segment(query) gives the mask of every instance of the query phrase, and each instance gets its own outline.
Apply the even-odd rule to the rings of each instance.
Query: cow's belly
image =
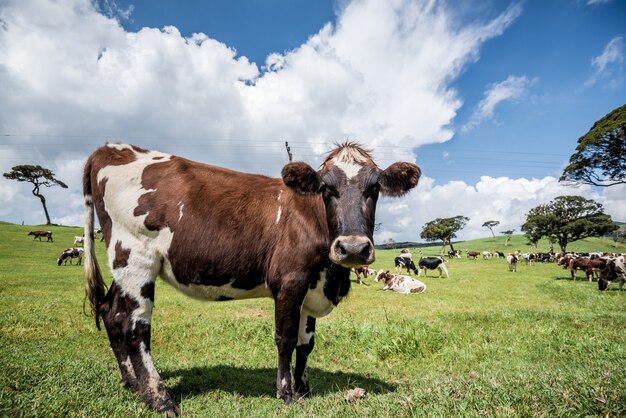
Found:
[[[250,289],[235,288],[229,283],[217,286],[198,284],[184,284],[178,281],[172,271],[168,262],[165,262],[160,274],[161,278],[183,293],[191,297],[202,300],[211,301],[220,301],[255,298],[266,297],[271,297],[271,293],[265,282],[259,285]]]
[[[302,308],[302,314],[308,315],[316,318],[323,317],[329,314],[335,307],[331,300],[328,299],[324,293],[324,287],[326,280],[324,271],[323,272],[317,285],[314,289],[309,289],[304,301]]]

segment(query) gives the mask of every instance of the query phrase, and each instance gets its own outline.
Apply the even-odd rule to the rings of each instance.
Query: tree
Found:
[[[32,194],[40,199],[44,210],[47,225],[51,225],[50,217],[47,209],[45,197],[41,194],[40,189],[41,186],[50,187],[55,186],[59,186],[66,189],[68,186],[60,180],[56,179],[52,171],[38,165],[34,166],[30,165],[20,165],[12,168],[12,172],[4,173],[3,176],[8,179],[23,182],[28,182],[34,185],[32,192]]]
[[[495,239],[495,235],[492,228],[500,224],[500,222],[498,221],[487,221],[482,224],[482,227],[487,227],[491,232],[494,239]]]
[[[575,153],[570,158],[569,164],[564,170],[559,180],[575,183],[580,183],[597,186],[612,186],[618,184],[626,184],[626,104],[605,115],[592,126],[588,133],[579,138]]]
[[[386,249],[395,249],[396,247],[396,243],[394,239],[393,238],[389,238],[386,243],[385,246]]]
[[[510,230],[502,231],[501,230],[501,234],[505,235],[505,241],[504,246],[508,246],[508,244],[511,238],[513,233],[514,233],[515,229]]]
[[[561,250],[565,253],[568,243],[589,237],[602,236],[618,229],[609,215],[605,214],[601,204],[581,196],[559,196],[547,204],[536,207],[529,211],[526,222],[521,228],[531,242],[537,242],[541,237],[545,237],[552,242],[558,242]]]
[[[419,236],[427,241],[433,241],[442,240],[442,248],[444,251],[447,242],[450,246],[451,250],[454,250],[451,240],[456,237],[456,232],[463,228],[470,218],[463,216],[457,216],[450,218],[438,218],[425,224]]]

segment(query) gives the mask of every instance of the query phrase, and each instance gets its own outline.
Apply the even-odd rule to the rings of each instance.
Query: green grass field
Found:
[[[552,264],[518,265],[518,273],[509,273],[504,260],[472,260],[462,259],[449,260],[450,279],[437,279],[432,272],[421,278],[429,287],[425,294],[401,295],[381,291],[383,286],[367,278],[361,287],[355,283],[349,296],[330,316],[318,320],[315,349],[310,358],[310,379],[314,397],[288,407],[275,398],[276,349],[273,340],[273,302],[269,299],[208,303],[188,299],[161,281],[157,282],[152,338],[153,357],[169,391],[181,407],[184,417],[230,416],[353,417],[546,416],[626,416],[626,291],[619,293],[614,285],[600,294],[595,283],[568,279],[570,273]],[[83,316],[83,288],[82,267],[56,265],[56,260],[82,231],[76,228],[52,227],[55,243],[33,241],[26,233],[39,228],[0,223],[0,416],[73,417],[158,417],[138,397],[119,386],[119,372],[104,331],[97,331],[92,318]],[[530,251],[522,237],[514,237],[512,245],[504,248],[502,236],[462,243],[456,248],[473,250]],[[570,249],[580,251],[626,251],[609,240],[595,239],[572,243]],[[397,250],[377,251],[378,261],[371,267],[392,269]],[[367,396],[351,403],[343,400],[348,390],[363,387]],[[103,243],[96,242],[101,265],[106,265]],[[438,254],[440,246],[420,249],[425,254]]]

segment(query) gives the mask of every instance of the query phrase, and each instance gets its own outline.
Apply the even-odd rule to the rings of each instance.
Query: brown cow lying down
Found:
[[[375,279],[375,281],[385,283],[383,290],[391,290],[402,294],[417,293],[423,293],[426,289],[426,285],[422,282],[409,276],[394,274],[390,274],[389,271],[379,273]]]

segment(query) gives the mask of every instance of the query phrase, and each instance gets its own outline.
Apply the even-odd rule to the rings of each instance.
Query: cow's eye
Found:
[[[331,197],[338,198],[339,196],[339,194],[336,188],[330,185],[326,184],[325,184],[323,189],[323,193],[325,197]]]
[[[364,196],[367,198],[373,198],[377,197],[380,191],[380,187],[377,183],[369,187],[365,190]]]

